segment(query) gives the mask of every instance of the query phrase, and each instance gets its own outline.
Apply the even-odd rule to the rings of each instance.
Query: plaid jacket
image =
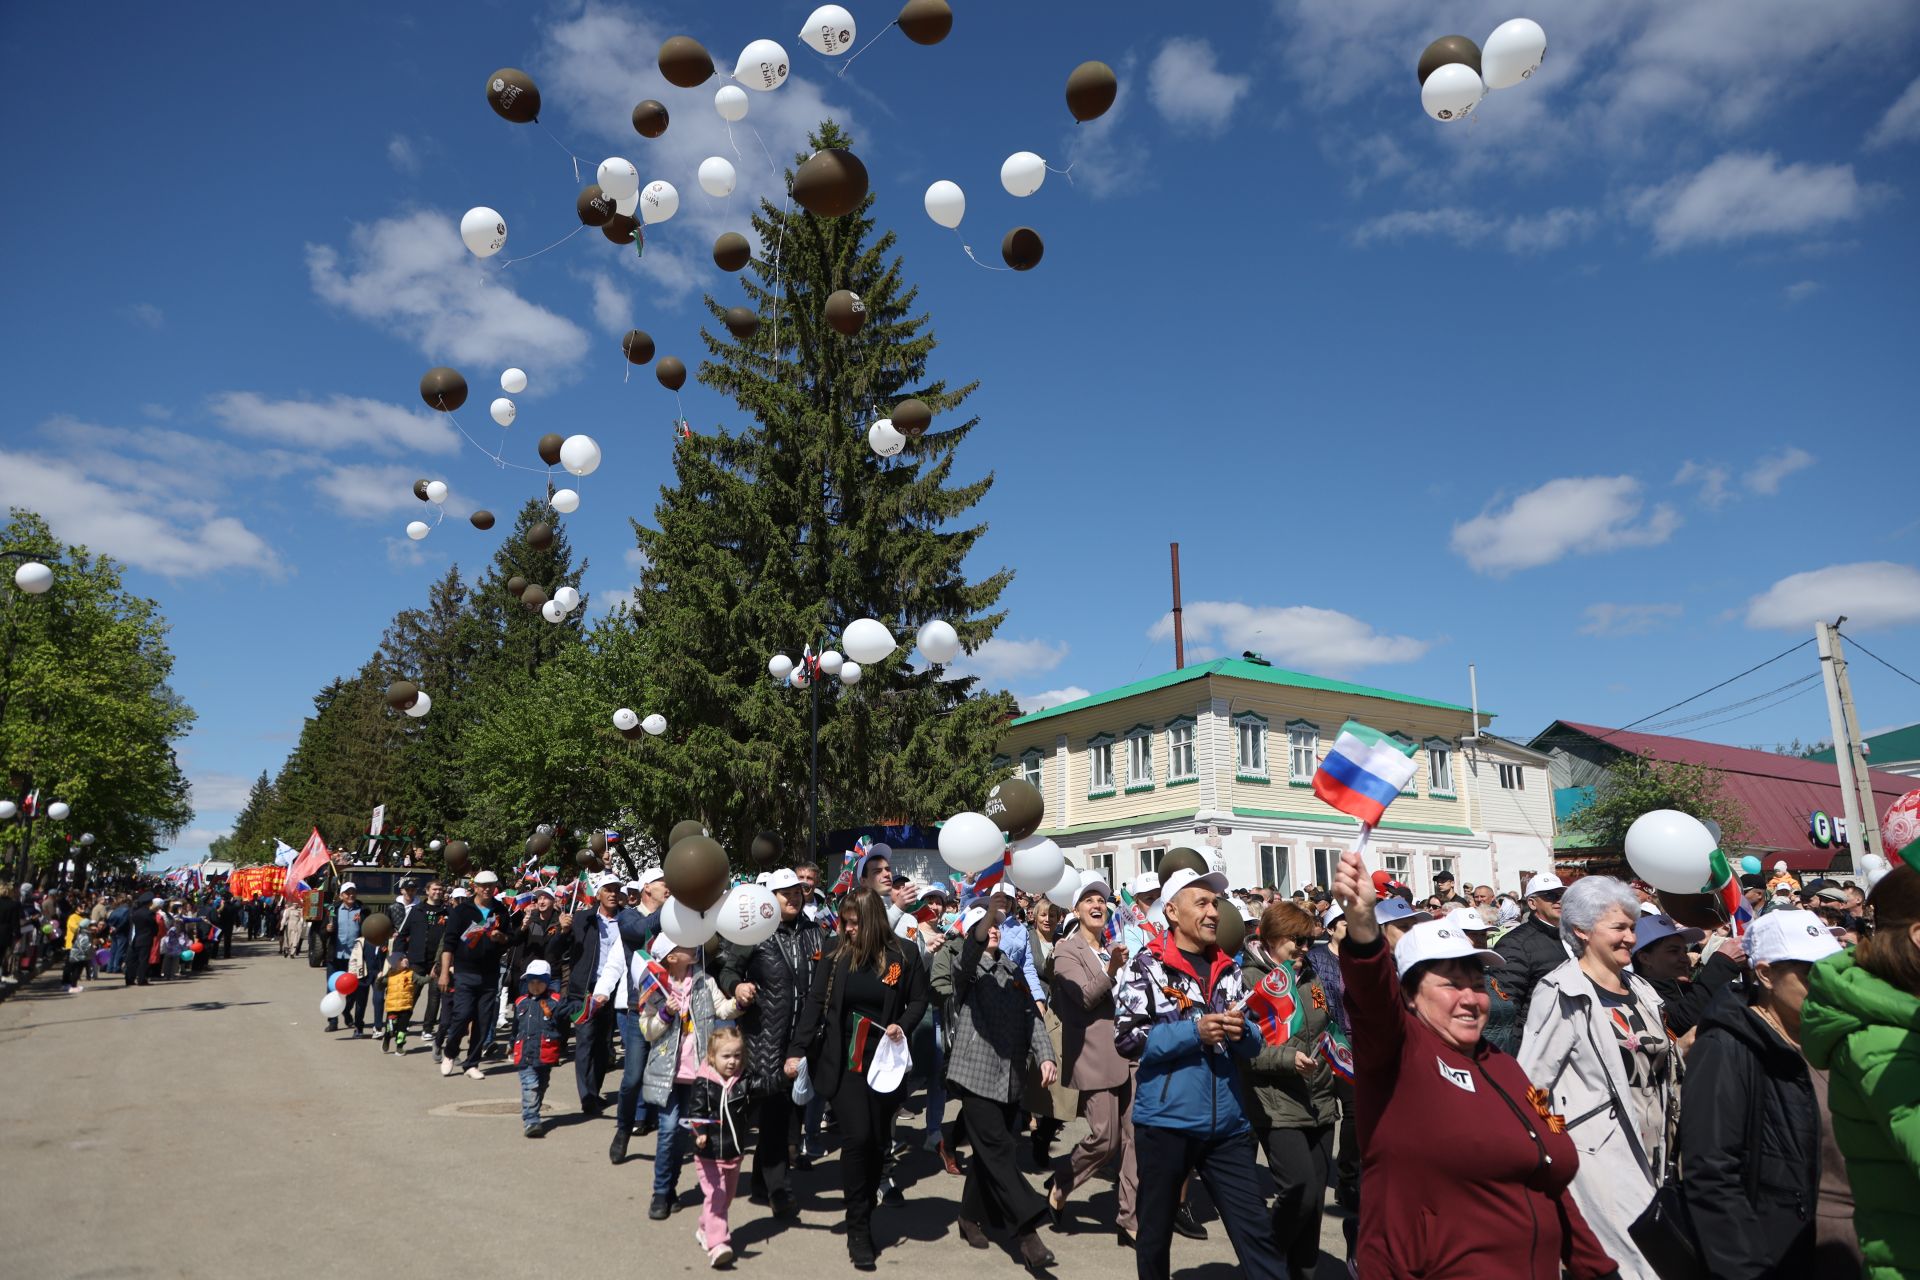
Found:
[[[1170,933],[1153,941],[1127,965],[1115,990],[1115,1045],[1121,1056],[1138,1062],[1134,1111],[1134,1124],[1182,1129],[1195,1136],[1221,1137],[1250,1128],[1236,1060],[1256,1057],[1263,1044],[1251,1026],[1241,1038],[1209,1047],[1198,1038],[1199,1015],[1224,1012],[1244,999],[1246,988],[1237,964],[1216,946],[1210,952],[1208,973],[1197,974],[1176,947]]]
[[[984,946],[984,922],[960,944],[960,955],[952,963],[952,1000],[948,1007],[946,1081],[974,1094],[1002,1102],[1015,1102],[1023,1096],[1028,1064],[1055,1061],[1051,1040],[1018,965],[1005,951],[989,957]],[[942,954],[954,949],[950,942]]]

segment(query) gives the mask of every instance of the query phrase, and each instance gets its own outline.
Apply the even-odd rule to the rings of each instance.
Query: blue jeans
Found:
[[[520,1067],[518,1072],[521,1089],[521,1105],[523,1125],[531,1125],[541,1122],[541,1106],[550,1080],[551,1066],[537,1064],[527,1064]]]
[[[690,1093],[690,1084],[674,1083],[665,1106],[660,1111],[655,1159],[654,1196],[671,1198],[676,1194],[678,1176],[691,1144],[689,1133],[681,1129],[680,1122]]]
[[[125,938],[116,936],[112,942],[108,973],[122,973],[127,944]]]
[[[653,1108],[642,1099],[642,1078],[650,1047],[639,1029],[639,1013],[629,1009],[615,1011],[616,1023],[623,1050],[623,1071],[616,1108],[616,1130],[622,1133],[632,1133],[643,1119],[652,1117]]]

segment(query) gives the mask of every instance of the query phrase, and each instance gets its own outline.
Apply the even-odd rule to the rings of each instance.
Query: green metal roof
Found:
[[[1189,666],[1016,718],[1011,725],[1018,726],[1136,696],[1191,681],[1218,675],[1274,685],[1380,699],[1453,712],[1468,713],[1469,707],[1263,665],[1240,658],[1223,658]],[[1491,719],[1493,713],[1482,710],[1482,719]]]
[[[1897,763],[1920,759],[1920,723],[1866,738],[1864,742],[1868,749],[1868,762],[1870,766],[1879,766],[1880,762]],[[1807,759],[1821,763],[1832,763],[1836,761],[1835,749],[1829,747],[1808,755]]]

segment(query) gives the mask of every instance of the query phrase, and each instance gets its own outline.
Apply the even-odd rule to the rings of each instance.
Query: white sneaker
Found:
[[[719,1245],[710,1250],[708,1254],[710,1268],[719,1269],[730,1267],[734,1260],[734,1253],[727,1245]]]
[[[693,1228],[693,1236],[697,1245],[701,1248],[703,1252],[707,1250],[707,1247],[703,1231],[696,1224]]]
[[[485,1073],[477,1066],[467,1068],[465,1074],[468,1078],[476,1080],[481,1080],[485,1079]]]
[[[440,1065],[440,1074],[444,1077],[450,1077],[456,1071],[456,1063],[449,1057],[443,1059]]]
[[[79,994],[85,990],[84,984],[77,983],[70,988],[71,993]]]

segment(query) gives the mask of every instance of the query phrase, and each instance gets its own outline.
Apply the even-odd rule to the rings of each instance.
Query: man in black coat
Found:
[[[612,1045],[617,1019],[615,994],[627,987],[633,952],[643,949],[657,927],[657,916],[652,923],[636,909],[622,906],[622,889],[618,876],[604,872],[594,878],[595,903],[592,910],[581,909],[562,915],[570,934],[567,1000],[579,1019],[575,1027],[576,1085],[583,1113],[595,1117],[605,1108],[599,1092],[612,1063]],[[615,1143],[624,1148],[624,1134],[616,1134]]]
[[[221,959],[231,959],[234,936],[243,923],[243,913],[239,901],[229,893],[221,898],[214,922],[220,930],[220,941]]]
[[[438,958],[438,986],[443,995],[450,997],[443,1027],[441,1074],[449,1077],[456,1070],[462,1039],[471,1034],[463,1067],[470,1079],[485,1079],[479,1062],[499,1010],[501,967],[511,942],[504,910],[496,900],[500,881],[495,873],[485,869],[474,877],[473,898],[460,900],[446,922],[443,945]]]
[[[745,1077],[750,1083],[770,1082],[771,1088],[760,1105],[750,1195],[756,1201],[770,1201],[777,1217],[791,1217],[798,1211],[790,1183],[789,1163],[799,1144],[801,1116],[784,1084],[783,1064],[827,936],[803,914],[808,890],[793,871],[783,868],[772,873],[765,884],[780,902],[781,920],[773,937],[753,947],[726,946],[718,981],[720,989],[740,1003],[738,1022],[746,1041]]]
[[[1525,1028],[1531,995],[1538,982],[1568,959],[1570,955],[1559,932],[1560,900],[1565,888],[1556,873],[1548,872],[1535,875],[1525,885],[1525,902],[1531,916],[1504,935],[1494,947],[1505,963],[1492,976],[1503,994],[1514,1006],[1514,1026]]]
[[[441,1038],[439,1034],[441,994],[435,975],[449,913],[444,884],[436,878],[429,881],[424,901],[412,905],[397,924],[392,944],[394,953],[407,955],[418,986],[423,987],[425,1000],[423,1030],[434,1042],[434,1063],[441,1062]]]
[[[150,968],[150,957],[156,934],[157,924],[153,896],[147,895],[135,902],[129,917],[129,939],[125,970],[125,986],[151,985]]]

